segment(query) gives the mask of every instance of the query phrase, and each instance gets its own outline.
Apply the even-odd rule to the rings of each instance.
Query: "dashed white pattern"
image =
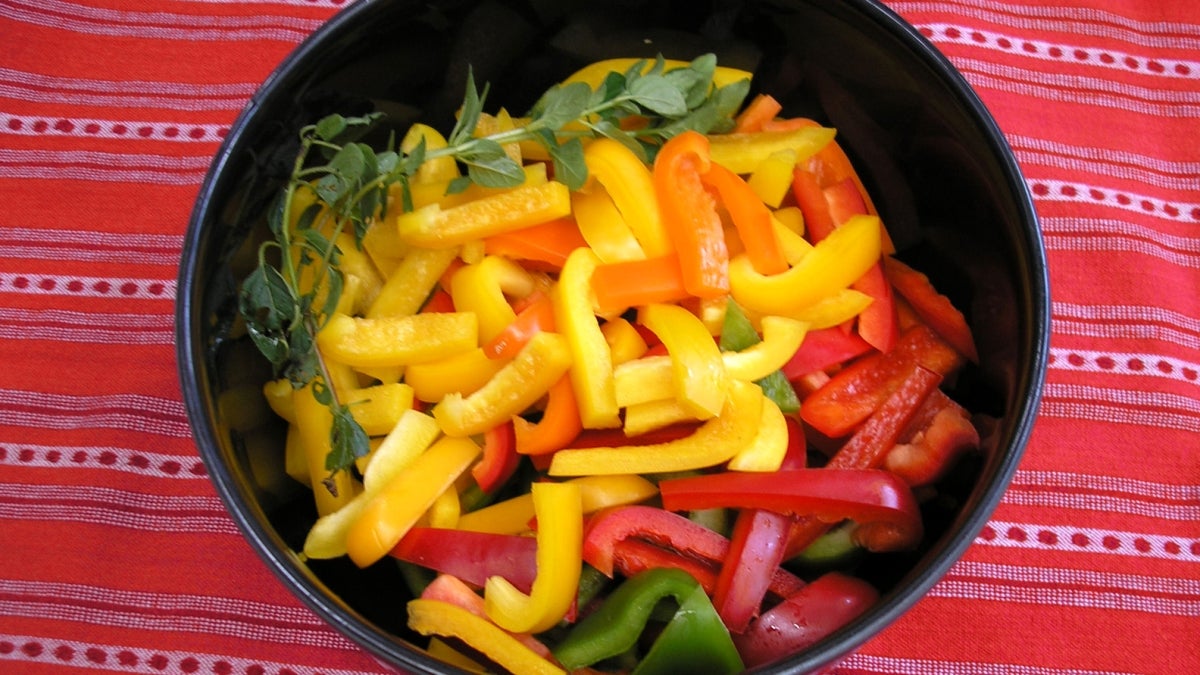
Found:
[[[0,465],[18,466],[40,468],[79,469],[102,471],[115,471],[159,478],[207,481],[207,477],[199,458],[141,451],[111,446],[52,446],[0,440]]]
[[[975,541],[977,545],[1045,550],[1070,551],[1093,554],[1115,555],[1172,560],[1200,564],[1200,546],[1194,546],[1194,540],[1164,535],[1076,527],[1061,525],[1040,525],[992,520]],[[1038,536],[1043,533],[1049,533],[1053,537]]]
[[[967,45],[997,50],[1011,55],[1020,55],[1034,59],[1094,66],[1165,78],[1200,79],[1200,61],[1177,59],[1159,59],[1133,53],[1056,43],[1017,37],[1013,35],[976,29],[956,24],[934,23],[920,26],[934,42]]]
[[[177,282],[173,279],[145,279],[47,275],[0,272],[0,293],[9,293],[35,295],[63,295],[80,297],[161,300],[174,300]]]
[[[1036,199],[1048,201],[1079,203],[1103,206],[1174,222],[1192,223],[1198,221],[1197,215],[1200,211],[1200,202],[1189,202],[1169,201],[1158,198],[1105,187],[1070,181],[1031,179],[1026,179]]]
[[[124,120],[119,121],[88,118],[46,117],[24,116],[0,113],[0,132],[23,136],[65,136],[110,139],[131,139],[210,144],[220,142],[228,130],[228,126],[221,124],[199,124],[179,122],[148,122]]]
[[[1051,348],[1050,352],[1051,360],[1050,368],[1077,372],[1106,373],[1127,376],[1153,377],[1196,385],[1200,385],[1197,375],[1200,370],[1200,363],[1176,358],[1152,354],[1108,352]]]

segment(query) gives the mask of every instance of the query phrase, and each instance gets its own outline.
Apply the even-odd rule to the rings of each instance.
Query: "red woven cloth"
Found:
[[[183,232],[202,176],[226,129],[258,84],[289,50],[340,8],[340,0],[0,0],[0,672],[260,673],[380,672],[379,664],[317,618],[279,584],[242,539],[213,491],[191,439],[176,377],[172,329],[175,277]],[[1200,672],[1200,178],[1200,4],[1164,0],[894,0],[888,3],[941,48],[975,86],[1018,155],[1041,218],[1053,290],[1051,361],[1043,405],[1025,459],[988,528],[925,600],[835,669],[836,673],[1181,673]]]

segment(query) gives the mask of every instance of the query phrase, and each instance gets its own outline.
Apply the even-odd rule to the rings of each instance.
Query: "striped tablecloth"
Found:
[[[0,672],[258,673],[379,672],[377,663],[315,617],[274,580],[226,516],[192,444],[176,378],[171,328],[177,261],[192,201],[212,154],[242,105],[281,57],[349,0],[0,0]],[[1044,402],[1025,460],[989,526],[928,598],[833,671],[839,673],[1190,673],[1200,669],[1200,5],[1183,0],[894,0],[888,2],[952,59],[990,107],[1017,154],[1041,216],[1053,290],[1052,356]]]

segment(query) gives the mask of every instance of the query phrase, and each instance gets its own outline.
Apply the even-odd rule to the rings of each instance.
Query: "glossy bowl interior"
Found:
[[[235,394],[256,389],[270,376],[234,321],[238,280],[248,272],[254,243],[265,235],[264,210],[294,161],[297,129],[327,114],[384,111],[399,131],[418,119],[448,130],[470,65],[478,83],[492,83],[487,109],[523,112],[544,89],[584,64],[606,57],[662,55],[683,59],[714,51],[722,64],[753,71],[756,91],[770,92],[784,104],[786,115],[806,115],[838,129],[840,141],[857,164],[902,256],[923,271],[967,313],[980,347],[981,363],[958,378],[953,396],[986,419],[983,454],[958,470],[927,517],[928,541],[917,553],[882,557],[863,572],[882,590],[881,600],[868,613],[807,651],[763,672],[806,672],[830,663],[858,647],[921,598],[972,542],[1006,488],[1029,435],[1043,383],[1049,322],[1047,274],[1035,214],[1018,167],[989,114],[954,68],[908,24],[870,0],[788,0],[706,3],[648,0],[491,2],[359,0],[300,45],[263,84],[231,130],[200,190],[184,246],[178,286],[177,347],[182,390],[198,447],[220,496],[252,546],[282,583],[332,625],[386,663],[414,672],[452,672],[414,646],[404,624],[405,587],[392,565],[359,570],[346,561],[305,562],[296,554],[315,515],[309,495],[282,478],[282,428],[247,424]]]

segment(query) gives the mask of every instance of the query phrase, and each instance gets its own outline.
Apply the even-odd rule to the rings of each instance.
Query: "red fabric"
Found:
[[[237,673],[379,672],[378,664],[310,613],[273,578],[238,534],[207,480],[191,440],[176,381],[171,327],[177,258],[192,199],[219,140],[255,87],[293,46],[339,8],[338,0],[225,1],[0,0],[0,509],[0,672],[59,673],[75,671]],[[928,598],[832,671],[836,673],[1187,673],[1200,667],[1200,332],[1200,5],[1159,0],[890,0],[890,4],[945,52],[975,86],[1017,152],[1042,220],[1053,288],[1052,358],[1043,408],[1025,459],[990,525]]]

